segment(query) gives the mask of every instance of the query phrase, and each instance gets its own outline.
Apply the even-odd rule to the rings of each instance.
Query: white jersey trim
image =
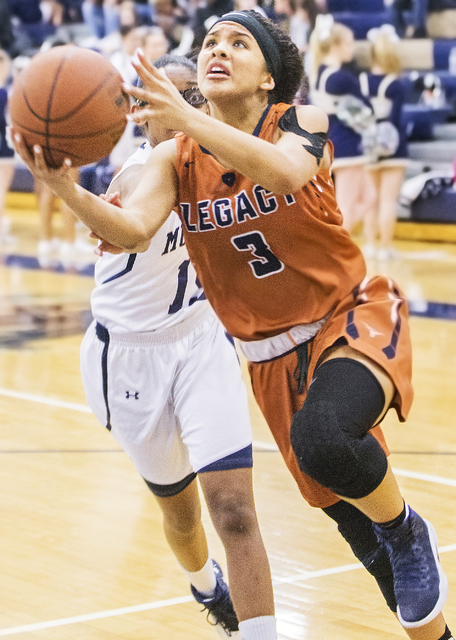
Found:
[[[271,360],[281,356],[290,351],[299,345],[313,338],[321,329],[331,314],[331,311],[321,319],[312,323],[298,325],[280,334],[263,340],[251,341],[247,342],[243,341],[239,341],[240,347],[247,360],[251,362],[261,362]]]

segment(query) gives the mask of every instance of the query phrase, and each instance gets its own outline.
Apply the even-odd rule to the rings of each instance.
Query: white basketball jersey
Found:
[[[91,297],[91,305],[94,318],[112,332],[124,333],[162,330],[168,327],[175,325],[194,313],[201,313],[202,306],[210,308],[190,262],[183,238],[181,221],[173,210],[167,220],[152,239],[149,249],[144,253],[115,255],[106,253],[95,264],[95,287]],[[116,178],[127,168],[136,164],[145,164],[151,152],[150,143],[145,143],[126,161]]]

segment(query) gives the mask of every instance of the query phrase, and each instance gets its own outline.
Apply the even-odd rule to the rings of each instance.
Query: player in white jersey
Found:
[[[193,595],[204,607],[222,635],[231,636],[242,634],[243,640],[276,639],[273,598],[270,571],[255,512],[252,485],[252,441],[246,392],[233,343],[207,302],[188,257],[179,217],[172,211],[146,252],[135,254],[103,254],[95,267],[95,288],[90,299],[94,321],[86,332],[81,348],[81,372],[88,403],[99,421],[106,426],[133,462],[155,496],[163,512],[165,537],[189,580]],[[171,131],[146,130],[147,141],[124,165],[111,184],[106,197],[120,206],[135,189],[142,168],[155,144],[174,135]],[[200,108],[204,101],[196,86],[196,70],[190,60],[165,55],[156,65],[163,68],[187,100]],[[233,606],[219,567],[210,557],[201,518],[201,509],[196,480],[197,475],[215,527],[225,548]]]

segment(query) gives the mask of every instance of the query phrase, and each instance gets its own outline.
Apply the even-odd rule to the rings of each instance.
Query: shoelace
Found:
[[[237,625],[237,619],[234,612],[231,612],[232,606],[229,594],[222,591],[217,596],[218,586],[217,584],[217,588],[213,598],[207,598],[207,604],[203,603],[204,607],[201,612],[207,611],[207,622],[213,626],[221,626],[224,631],[230,636],[232,635],[232,627]],[[232,618],[230,627],[227,622],[218,618],[217,614],[213,609],[215,604],[217,607],[224,608],[226,615]],[[214,619],[212,621],[210,616]]]
[[[429,575],[428,565],[422,560],[425,554],[423,546],[421,543],[415,540],[415,537],[412,526],[404,535],[401,546],[405,546],[411,549],[415,561],[411,563],[409,553],[406,558],[402,553],[394,554],[391,563],[395,574],[407,576],[407,580],[408,586],[411,579],[418,581],[418,585],[421,589],[428,584],[430,576]]]

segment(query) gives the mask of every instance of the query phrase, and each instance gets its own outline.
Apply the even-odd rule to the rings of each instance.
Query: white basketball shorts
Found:
[[[175,326],[158,333],[109,334],[106,329],[94,321],[88,329],[81,345],[81,365],[82,379],[89,406],[101,424],[111,428],[112,434],[125,452],[129,455],[142,477],[153,484],[168,485],[180,482],[188,475],[251,445],[252,439],[246,389],[242,379],[240,365],[232,342],[210,308],[202,314],[198,313]]]

